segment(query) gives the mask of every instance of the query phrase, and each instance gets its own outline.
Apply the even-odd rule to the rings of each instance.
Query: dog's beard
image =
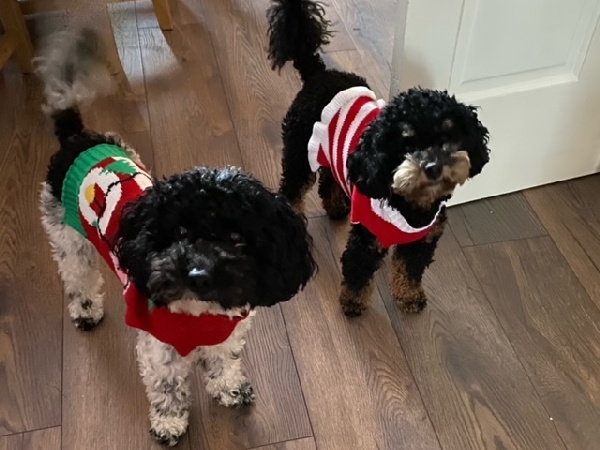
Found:
[[[407,154],[401,165],[397,167],[393,174],[392,185],[392,191],[396,194],[404,197],[408,200],[415,203],[420,206],[427,208],[437,200],[451,195],[456,187],[463,184],[468,178],[471,165],[467,151],[462,150],[452,153],[449,163],[443,165],[441,174],[436,180],[432,180],[427,177],[423,169],[423,162],[419,160],[414,154]]]
[[[154,252],[149,256],[150,274],[148,278],[147,286],[151,299],[156,306],[166,306],[175,301],[183,299],[216,303],[225,309],[238,308],[255,300],[255,275],[251,260],[243,255],[230,253],[221,247],[209,245],[205,242],[200,245],[183,242],[176,242],[162,252]],[[208,287],[203,284],[198,284],[195,274],[201,271],[210,277],[211,283]]]
[[[422,177],[422,171],[419,162],[412,155],[408,154],[400,166],[398,166],[393,175],[392,190],[396,193],[400,195],[406,194],[412,192]]]

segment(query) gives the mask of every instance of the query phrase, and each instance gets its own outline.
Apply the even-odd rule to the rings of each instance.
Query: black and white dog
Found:
[[[127,309],[126,323],[138,329],[137,359],[150,404],[151,432],[156,439],[169,446],[174,445],[187,429],[190,403],[189,371],[200,361],[208,393],[226,407],[251,403],[254,398],[252,387],[244,374],[240,357],[255,308],[290,300],[308,281],[316,270],[304,219],[297,215],[283,196],[268,191],[257,180],[235,168],[212,169],[201,166],[160,181],[151,177],[135,151],[114,134],[93,132],[84,128],[78,107],[89,102],[108,86],[102,43],[92,30],[55,34],[37,61],[37,73],[44,82],[46,98],[45,112],[52,118],[60,148],[52,158],[41,194],[42,221],[49,238],[70,303],[68,311],[77,328],[92,330],[104,318],[102,280],[98,265],[99,253],[122,282]]]

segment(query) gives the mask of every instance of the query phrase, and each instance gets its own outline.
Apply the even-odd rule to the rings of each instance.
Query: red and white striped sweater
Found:
[[[314,125],[313,132],[308,144],[308,156],[311,169],[315,172],[321,167],[327,167],[331,169],[334,178],[351,200],[351,223],[364,225],[372,234],[376,236],[384,248],[410,243],[423,238],[430,232],[439,212],[430,224],[424,227],[416,228],[412,227],[398,210],[394,209],[384,200],[370,198],[361,193],[357,187],[352,185],[348,179],[347,164],[348,156],[356,150],[365,129],[377,118],[385,104],[384,100],[378,100],[373,92],[365,87],[354,87],[338,93],[322,111],[321,120]]]

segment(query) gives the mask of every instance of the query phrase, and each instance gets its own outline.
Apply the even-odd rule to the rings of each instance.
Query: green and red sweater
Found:
[[[174,347],[179,354],[185,356],[199,346],[209,346],[221,344],[230,336],[239,322],[246,318],[248,314],[236,317],[204,313],[198,316],[172,312],[166,307],[154,307],[152,301],[141,295],[137,287],[120,268],[115,250],[123,208],[126,204],[137,200],[152,184],[152,178],[145,168],[137,165],[123,148],[114,145],[102,144],[91,148],[80,154],[69,169],[63,182],[62,203],[65,210],[64,223],[78,231],[92,243],[122,283],[126,305],[126,324],[149,333],[159,340]]]

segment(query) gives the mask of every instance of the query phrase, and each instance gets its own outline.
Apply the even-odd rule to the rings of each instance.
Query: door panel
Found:
[[[499,2],[488,0],[421,0],[409,3],[400,16],[406,20],[405,34],[396,38],[393,64],[392,93],[417,85],[448,90],[456,95],[460,100],[480,106],[481,120],[490,129],[492,160],[481,175],[457,190],[453,203],[459,203],[597,172],[600,161],[600,38],[597,30],[600,13],[600,0],[527,0],[506,0]]]

